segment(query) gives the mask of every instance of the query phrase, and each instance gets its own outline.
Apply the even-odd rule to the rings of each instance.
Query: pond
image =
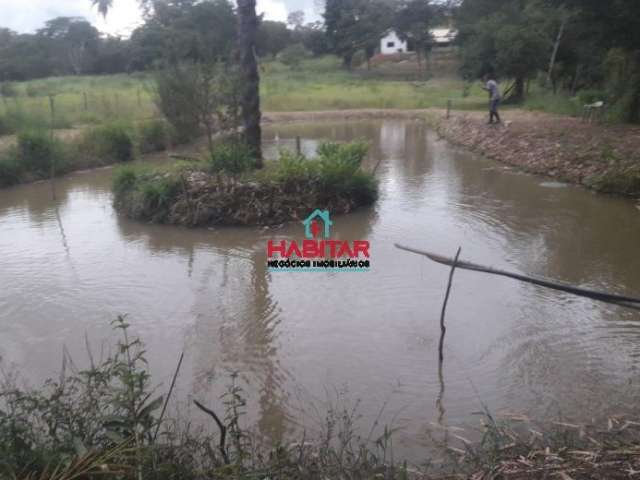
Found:
[[[289,437],[304,429],[316,431],[329,404],[357,405],[358,423],[366,434],[376,419],[399,428],[394,453],[415,460],[426,458],[434,438],[443,438],[437,424],[467,428],[479,425],[478,411],[526,414],[530,417],[581,421],[630,409],[637,398],[640,357],[640,315],[635,312],[506,279],[457,270],[448,307],[444,369],[439,377],[437,355],[440,310],[450,269],[394,248],[395,242],[452,256],[461,245],[461,259],[623,294],[640,295],[640,214],[631,200],[595,195],[585,190],[518,173],[447,144],[420,122],[386,120],[269,126],[264,144],[269,155],[284,147],[294,148],[296,135],[302,137],[302,149],[311,153],[321,139],[366,139],[371,146],[367,169],[379,163],[380,198],[376,206],[333,218],[333,238],[371,242],[371,270],[355,272],[269,272],[266,267],[266,242],[271,239],[304,239],[303,224],[294,222],[278,228],[191,229],[136,223],[116,215],[111,205],[111,168],[79,173],[58,180],[56,203],[46,182],[0,190],[0,354],[6,369],[10,363],[33,384],[58,373],[65,349],[77,365],[87,365],[87,347],[96,360],[105,354],[115,337],[109,322],[119,314],[127,314],[134,332],[143,338],[155,382],[167,390],[180,353],[186,352],[175,395],[184,409],[192,397],[218,408],[231,372],[238,372],[249,403],[245,421],[271,441]]]

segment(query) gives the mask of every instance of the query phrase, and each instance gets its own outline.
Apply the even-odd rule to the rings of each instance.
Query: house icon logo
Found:
[[[330,230],[333,223],[330,219],[330,214],[328,210],[322,210],[316,209],[313,213],[306,218],[303,222],[305,229],[305,237],[312,240],[317,238],[322,235],[325,239],[330,237]],[[321,222],[323,226],[320,225]]]

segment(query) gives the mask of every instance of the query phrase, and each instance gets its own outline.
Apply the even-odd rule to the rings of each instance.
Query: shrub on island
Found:
[[[217,147],[208,161],[180,163],[168,167],[152,170],[133,166],[122,167],[115,174],[113,187],[115,208],[129,217],[137,220],[194,226],[229,225],[269,225],[302,218],[311,210],[324,207],[335,213],[347,213],[359,207],[372,204],[377,199],[378,185],[374,175],[361,169],[368,150],[365,144],[357,142],[344,144],[324,143],[318,149],[316,157],[310,158],[286,151],[282,151],[278,160],[266,163],[265,168],[256,171],[250,150],[237,143],[228,143]]]

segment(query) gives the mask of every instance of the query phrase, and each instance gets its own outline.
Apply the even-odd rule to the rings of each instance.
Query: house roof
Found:
[[[436,43],[446,43],[450,42],[456,38],[458,32],[455,29],[446,27],[440,27],[438,28],[433,28],[429,30],[433,38]],[[397,36],[397,31],[393,29],[388,29],[390,30],[385,31],[381,37],[382,39],[394,32]]]

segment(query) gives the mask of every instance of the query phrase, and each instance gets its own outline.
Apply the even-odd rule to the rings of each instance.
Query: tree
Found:
[[[282,22],[270,21],[263,21],[260,24],[257,36],[257,54],[262,57],[268,55],[275,56],[289,45],[291,44],[292,36],[292,32],[288,29],[286,24]]]
[[[356,29],[358,37],[355,40],[359,48],[364,51],[367,63],[367,68],[370,69],[370,60],[374,55],[380,43],[380,39],[388,29],[392,26],[394,15],[394,11],[392,7],[388,2],[377,0],[358,1],[357,16],[358,20]]]
[[[326,0],[324,16],[325,26],[325,32],[329,49],[334,53],[342,58],[344,67],[350,70],[353,57],[358,48],[353,39],[353,33],[355,29],[356,20],[355,9],[355,0]]]
[[[49,53],[49,61],[55,64],[60,74],[80,74],[85,73],[91,69],[91,64],[96,55],[100,39],[98,30],[82,17],[58,17],[46,22],[44,27],[37,31],[37,35],[47,40],[46,47]]]
[[[165,58],[172,63],[177,63],[186,59],[198,62],[212,62],[218,59],[229,59],[236,41],[235,16],[232,4],[227,0],[215,0],[204,2],[197,2],[193,0],[180,0],[171,2],[156,2],[154,9],[147,20],[147,24],[154,23],[161,27],[164,38]]]
[[[329,49],[334,53],[342,57],[344,66],[350,69],[354,54],[359,50],[364,50],[368,58],[372,56],[383,32],[390,27],[392,18],[390,6],[385,2],[378,0],[327,0],[324,14],[325,22],[325,32]]]
[[[420,70],[422,71],[422,60],[425,59],[425,67],[427,67],[429,56],[433,46],[433,39],[429,29],[435,24],[436,18],[436,9],[426,0],[409,0],[401,6],[396,15],[395,22],[395,29],[402,40],[413,42],[416,52],[416,58]]]
[[[287,20],[287,24],[291,25],[295,29],[301,29],[304,24],[305,16],[304,11],[297,10],[289,13]]]
[[[105,18],[108,12],[111,8],[113,3],[113,0],[92,0],[92,5],[96,7],[101,15]]]
[[[207,136],[210,153],[214,150],[213,137],[215,132],[226,131],[236,132],[239,122],[239,86],[236,69],[232,66],[221,62],[209,63],[198,63],[186,62],[184,63],[171,65],[161,71],[157,75],[155,100],[159,109],[174,129],[180,140],[187,141],[197,137],[203,128]]]
[[[497,76],[514,80],[514,87],[510,98],[515,101],[520,101],[524,98],[526,81],[532,77],[540,70],[544,68],[552,48],[552,34],[549,30],[549,24],[545,16],[541,15],[536,2],[528,3],[524,0],[515,0],[511,2],[503,0],[478,0],[474,2],[465,2],[462,7],[462,15],[469,23],[461,22],[462,60],[463,75],[469,78],[477,78],[491,72]],[[469,10],[465,10],[465,5],[469,5]]]
[[[96,59],[95,57],[93,72],[97,74],[112,74],[129,71],[131,65],[130,61],[131,57],[131,43],[118,37],[113,37],[109,36],[99,43]]]
[[[310,23],[292,32],[292,38],[295,43],[302,43],[306,49],[312,53],[315,56],[323,55],[329,52],[326,36],[324,30],[324,24],[319,21]]]
[[[238,0],[238,45],[240,74],[243,84],[243,90],[241,98],[242,115],[245,141],[256,157],[256,167],[262,168],[261,125],[260,94],[259,90],[260,81],[256,56],[256,40],[258,28],[258,19],[256,13],[256,0]]]

